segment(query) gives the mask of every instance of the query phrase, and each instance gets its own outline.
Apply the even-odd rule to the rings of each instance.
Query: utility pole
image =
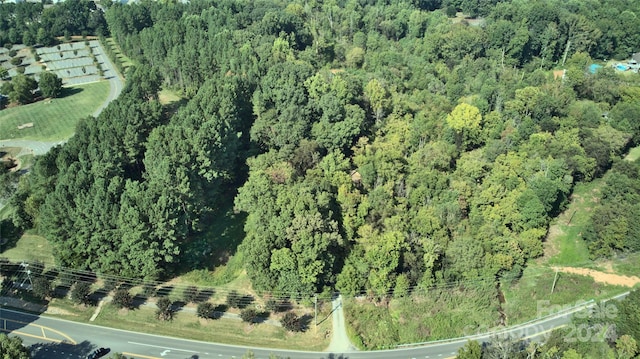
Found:
[[[32,288],[33,283],[32,282],[30,274],[31,274],[31,270],[29,268],[28,270],[29,264],[27,263],[23,262],[19,265],[23,268],[23,272],[27,274],[26,278],[23,278],[22,282],[19,287],[22,289],[23,289],[26,281],[28,280]]]
[[[554,279],[551,290],[551,294],[553,294],[553,293],[556,283],[558,275],[558,271],[556,268]]]

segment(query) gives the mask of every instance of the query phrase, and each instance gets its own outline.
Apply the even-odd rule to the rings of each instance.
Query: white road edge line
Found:
[[[150,347],[158,348],[162,349],[180,351],[194,353],[200,353],[197,351],[188,350],[182,349],[172,348],[160,346],[153,345],[141,343],[133,342],[127,342],[130,344],[145,346]]]

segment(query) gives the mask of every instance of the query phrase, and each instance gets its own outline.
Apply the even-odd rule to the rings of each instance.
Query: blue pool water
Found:
[[[621,71],[625,71],[629,69],[629,66],[628,66],[621,64],[617,64],[616,67],[617,70]]]

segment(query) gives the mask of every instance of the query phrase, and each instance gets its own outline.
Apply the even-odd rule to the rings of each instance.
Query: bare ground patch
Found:
[[[628,276],[606,273],[590,269],[585,268],[567,267],[551,267],[555,270],[561,272],[570,273],[592,277],[596,282],[612,285],[623,286],[628,287],[632,287],[639,283],[640,283],[640,278],[636,276]]]

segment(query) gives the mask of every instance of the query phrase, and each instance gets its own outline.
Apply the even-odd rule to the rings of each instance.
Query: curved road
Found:
[[[98,62],[102,63],[102,67],[104,72],[104,77],[109,81],[110,87],[109,95],[105,101],[93,114],[94,117],[97,117],[107,105],[118,97],[123,90],[124,84],[119,74],[105,52],[100,42],[94,40],[91,44],[94,48]],[[49,151],[54,146],[65,143],[66,140],[55,142],[48,142],[28,140],[21,140],[0,140],[0,148],[5,147],[21,147],[31,149],[34,155],[42,155]]]
[[[124,86],[122,79],[104,50],[103,45],[98,41],[96,41],[97,45],[96,49],[100,52],[96,56],[97,61],[102,64],[105,79],[108,79],[110,86],[110,92],[106,100],[93,114],[94,117],[97,117],[105,107],[119,96]]]
[[[521,325],[488,334],[474,335],[447,341],[435,342],[422,346],[379,351],[310,352],[233,346],[131,332],[69,321],[43,316],[37,316],[7,309],[0,309],[0,328],[23,338],[26,345],[32,345],[36,348],[43,343],[52,343],[36,350],[32,358],[63,359],[72,359],[84,358],[89,352],[98,347],[109,347],[112,351],[123,353],[129,357],[141,359],[193,359],[240,358],[249,350],[253,351],[256,358],[268,358],[270,354],[297,359],[317,359],[321,358],[334,359],[407,359],[420,358],[429,359],[454,357],[459,347],[463,346],[468,340],[488,341],[494,335],[509,335],[525,339],[541,339],[552,330],[565,325],[570,322],[572,314],[584,308],[594,307],[596,303],[591,301],[584,304],[568,309],[563,312]],[[626,296],[628,292],[613,298],[618,299]],[[58,343],[63,340],[76,345]]]

